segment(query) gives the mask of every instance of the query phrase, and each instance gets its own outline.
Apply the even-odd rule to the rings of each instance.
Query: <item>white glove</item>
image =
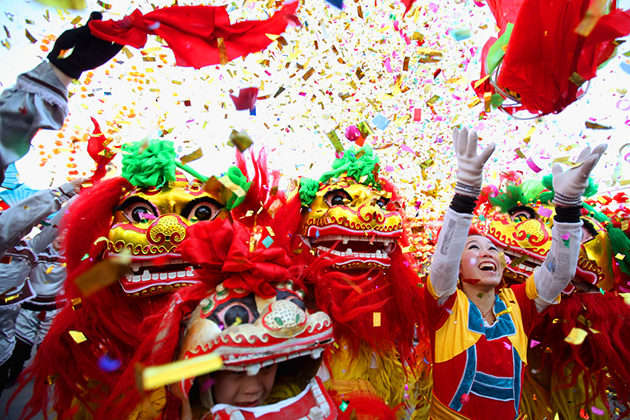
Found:
[[[552,167],[554,195],[553,204],[560,206],[578,206],[582,203],[581,198],[588,184],[588,179],[591,172],[594,167],[600,159],[607,147],[607,144],[600,144],[591,151],[590,147],[586,147],[580,154],[577,160],[576,165],[564,172],[560,164],[556,164]]]
[[[482,182],[483,167],[495,149],[494,142],[477,155],[477,149],[478,135],[473,129],[469,132],[466,127],[460,130],[456,128],[453,131],[453,139],[457,160],[456,184],[455,191],[459,194],[471,196],[476,198],[480,194]]]

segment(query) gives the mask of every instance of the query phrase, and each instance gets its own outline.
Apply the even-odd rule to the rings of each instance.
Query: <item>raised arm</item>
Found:
[[[0,96],[0,181],[2,181],[6,167],[26,154],[30,147],[31,141],[39,129],[60,129],[68,112],[66,87],[73,78],[78,78],[83,71],[94,68],[110,60],[123,46],[98,39],[90,34],[89,27],[85,26],[65,31],[58,39],[48,57],[50,62],[43,62],[34,69],[19,76],[15,86],[4,91]],[[62,50],[73,50],[68,57],[59,57]],[[100,13],[93,13],[90,19],[101,19]]]
[[[36,255],[42,253],[55,239],[58,235],[58,229],[62,219],[69,205],[77,197],[75,196],[64,206],[60,209],[50,222],[50,224],[42,228],[40,232],[28,242],[29,246]]]
[[[558,300],[559,295],[566,287],[575,275],[582,237],[582,223],[580,216],[582,205],[582,196],[588,184],[589,175],[608,146],[604,144],[596,147],[591,151],[590,147],[585,148],[579,156],[576,165],[564,172],[558,163],[552,168],[554,196],[553,202],[556,207],[556,213],[552,230],[552,243],[551,248],[542,266],[537,268],[534,273],[534,281],[536,288],[536,305],[539,312]]]
[[[0,258],[10,248],[19,242],[36,224],[40,223],[42,219],[61,208],[62,204],[76,194],[83,179],[79,179],[69,183],[65,184],[55,189],[41,191],[16,204],[0,214]]]
[[[445,215],[443,225],[439,235],[436,249],[432,259],[430,271],[430,281],[433,294],[441,305],[447,298],[456,291],[460,262],[472,220],[472,213],[475,206],[475,202],[481,191],[483,167],[496,147],[492,144],[478,154],[477,149],[478,137],[475,131],[469,131],[465,128],[461,130],[455,129],[453,133],[453,139],[457,160],[457,166],[455,195]]]
[[[43,62],[34,69],[19,76],[15,86],[4,91],[0,96],[0,168],[3,178],[6,167],[11,163],[25,155],[29,150],[31,140],[39,129],[59,129],[62,125],[68,111],[67,106],[67,94],[66,85],[61,81],[50,63]]]

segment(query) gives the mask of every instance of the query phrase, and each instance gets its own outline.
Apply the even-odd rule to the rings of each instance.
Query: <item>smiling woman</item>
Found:
[[[433,375],[434,382],[431,419],[485,419],[490,409],[498,420],[518,418],[523,370],[523,365],[527,363],[528,335],[538,313],[558,300],[560,293],[575,275],[582,233],[582,223],[579,218],[581,207],[581,197],[588,184],[588,177],[606,147],[586,148],[578,158],[578,164],[565,172],[558,166],[553,169],[556,212],[551,249],[542,266],[522,284],[510,287],[501,287],[506,264],[505,257],[488,238],[470,231],[473,210],[480,191],[483,167],[494,150],[493,144],[477,155],[477,133],[465,129],[454,131],[454,141],[458,167],[456,193],[446,214],[431,265],[430,279],[426,288],[430,335],[434,360]]]

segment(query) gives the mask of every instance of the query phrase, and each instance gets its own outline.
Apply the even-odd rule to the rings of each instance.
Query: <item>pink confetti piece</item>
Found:
[[[527,165],[536,173],[540,172],[542,169],[536,165],[532,159],[530,158],[529,157],[526,161]]]
[[[402,144],[400,148],[402,150],[413,154],[415,152],[405,144]]]
[[[390,74],[392,71],[390,60],[390,59],[391,58],[387,57],[384,62],[384,65],[386,69]]]
[[[532,348],[537,346],[541,343],[539,341],[532,339],[530,341],[530,348]]]
[[[597,415],[604,415],[604,410],[602,410],[595,406],[592,406],[591,409],[592,412]]]
[[[149,213],[144,212],[139,214],[141,218],[148,220],[154,220],[158,218],[154,215],[150,213]]]
[[[552,217],[550,216],[554,213],[553,212],[551,209],[541,206],[539,207],[538,208],[538,214],[542,216],[543,217]]]

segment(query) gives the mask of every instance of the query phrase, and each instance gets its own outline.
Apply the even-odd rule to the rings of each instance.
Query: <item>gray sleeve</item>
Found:
[[[552,229],[552,245],[542,265],[534,270],[534,278],[537,294],[535,301],[537,308],[539,312],[555,302],[562,291],[575,276],[581,243],[582,237],[582,222],[574,223],[566,223],[554,221],[554,225]]]
[[[0,170],[4,171],[7,166],[23,156],[28,152],[31,141],[39,129],[60,129],[68,112],[67,101],[67,89],[55,74],[49,62],[42,62],[36,68],[19,76],[16,85],[3,91],[0,97]]]
[[[36,255],[42,253],[54,240],[58,234],[58,227],[64,214],[67,207],[62,207],[57,213],[48,226],[46,226],[34,237],[28,242],[29,246]]]
[[[459,273],[460,263],[468,234],[472,221],[472,214],[456,212],[450,208],[448,208],[445,215],[443,225],[439,235],[435,252],[432,258],[430,270],[430,278],[431,286],[441,304],[451,295],[456,291]]]
[[[41,191],[27,198],[21,202],[0,213],[0,258],[10,248],[18,242],[37,224],[44,218],[50,214],[60,209],[61,205],[75,194],[73,185],[69,183],[63,185],[56,189],[47,190]]]

